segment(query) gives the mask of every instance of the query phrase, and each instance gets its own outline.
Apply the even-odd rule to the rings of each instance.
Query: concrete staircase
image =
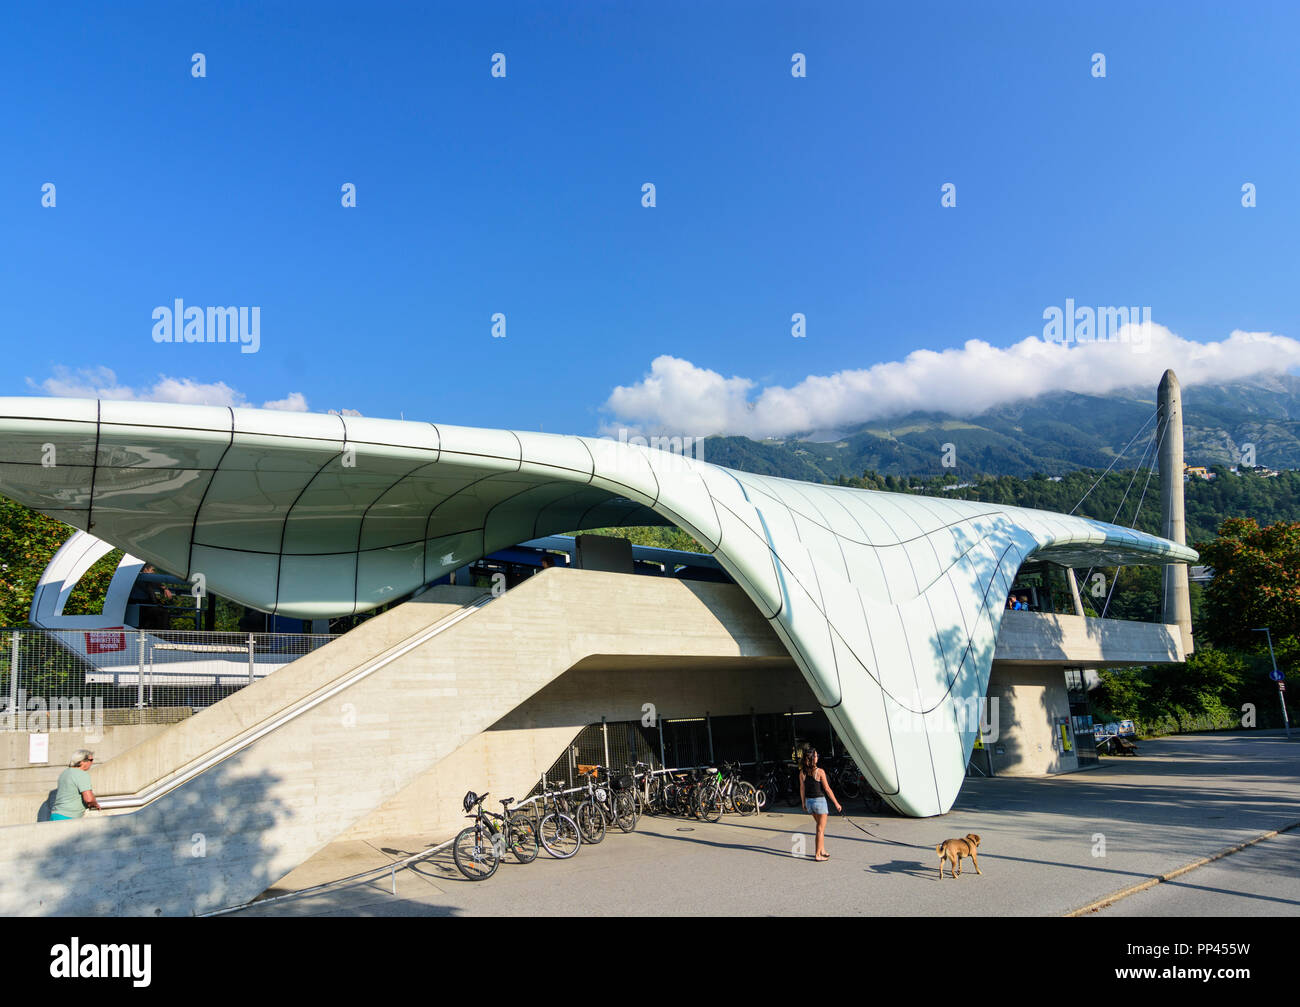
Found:
[[[671,696],[677,704],[712,701],[740,713],[758,686],[776,702],[807,702],[810,694],[768,624],[737,587],[587,571],[555,570],[542,573],[469,614],[460,611],[478,593],[456,588],[434,589],[94,769],[96,792],[104,803],[122,808],[75,821],[12,825],[0,829],[0,915],[185,915],[235,905],[253,898],[347,830],[391,828],[407,834],[458,819],[459,808],[440,807],[422,817],[431,797],[453,786],[440,764],[457,765],[455,787],[484,790],[473,770],[480,760],[509,761],[511,777],[532,781],[558,754],[552,741],[600,716],[640,718],[645,704]]]

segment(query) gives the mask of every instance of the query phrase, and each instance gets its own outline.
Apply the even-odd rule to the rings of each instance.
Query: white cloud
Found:
[[[292,392],[284,399],[264,402],[262,408],[266,409],[297,412],[309,412],[305,396],[298,392]]]
[[[161,375],[151,387],[133,388],[119,383],[114,370],[103,366],[74,369],[56,365],[52,376],[39,383],[28,377],[26,382],[30,388],[51,396],[163,402],[240,407],[251,405],[245,395],[222,382],[202,383],[190,378],[178,378]],[[262,408],[289,411],[308,411],[308,405],[303,393],[293,392],[283,399],[263,403]]]
[[[1003,349],[977,339],[944,351],[916,350],[903,359],[825,376],[811,375],[792,387],[770,386],[751,396],[756,382],[743,377],[723,375],[671,356],[658,356],[641,382],[615,388],[603,407],[614,419],[602,425],[606,434],[627,426],[649,433],[704,435],[723,433],[759,438],[831,430],[923,410],[970,417],[999,404],[1059,390],[1102,395],[1120,388],[1149,387],[1153,392],[1165,369],[1173,368],[1183,386],[1209,382],[1228,382],[1264,374],[1279,374],[1300,364],[1300,341],[1275,334],[1236,331],[1220,342],[1200,343],[1181,338],[1163,326],[1149,323],[1123,326],[1112,341],[1059,343],[1032,336]]]

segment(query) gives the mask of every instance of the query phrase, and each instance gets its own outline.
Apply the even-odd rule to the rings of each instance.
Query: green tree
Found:
[[[75,533],[76,529],[0,496],[0,626],[20,627],[27,625],[35,588],[43,571],[60,547]],[[65,605],[64,615],[99,614],[115,569],[123,556],[121,550],[112,550],[98,561],[81,577]]]
[[[1089,701],[1097,717],[1103,722],[1142,718],[1146,707],[1145,703],[1148,687],[1144,668],[1123,668],[1119,669],[1104,669],[1099,672],[1100,685],[1089,694]]]
[[[627,539],[637,545],[699,553],[708,551],[688,533],[674,526],[628,526],[567,533],[573,535],[590,534]]]
[[[1220,525],[1218,538],[1211,542],[1199,542],[1196,547],[1202,559],[1214,569],[1214,578],[1205,589],[1201,630],[1208,640],[1217,645],[1257,652],[1266,643],[1256,629],[1269,626],[1275,644],[1285,651],[1294,650],[1294,641],[1300,637],[1300,523],[1280,522],[1261,528],[1254,519],[1228,518]]]
[[[23,626],[27,624],[33,595],[41,574],[58,549],[73,533],[75,529],[29,509],[13,501],[0,497],[0,626]]]
[[[1183,665],[1163,665],[1150,668],[1150,701],[1170,712],[1182,710],[1195,716],[1210,715],[1230,719],[1248,669],[1248,659],[1239,652],[1209,647],[1195,651]]]

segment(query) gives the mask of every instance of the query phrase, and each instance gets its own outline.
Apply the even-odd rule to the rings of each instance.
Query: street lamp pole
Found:
[[[1270,628],[1255,628],[1253,631],[1265,632],[1268,643],[1274,678],[1277,682],[1287,740],[1291,739],[1288,713],[1285,700],[1285,686],[1279,674],[1272,645]]]

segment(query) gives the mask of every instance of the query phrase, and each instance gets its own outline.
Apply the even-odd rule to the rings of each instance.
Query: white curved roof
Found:
[[[1071,564],[1192,562],[1195,551],[1142,533],[1092,520],[1000,505],[828,486],[755,475],[611,440],[352,417],[151,403],[0,397],[0,493],[93,534],[177,575],[203,574],[209,590],[259,608],[305,618],[371,609],[495,550],[547,534],[621,525],[676,524],[704,543],[770,621],[876,790],[907,814],[946,812],[959,789],[976,731],[957,716],[960,705],[985,695],[1001,613],[1017,569],[1032,554]]]

